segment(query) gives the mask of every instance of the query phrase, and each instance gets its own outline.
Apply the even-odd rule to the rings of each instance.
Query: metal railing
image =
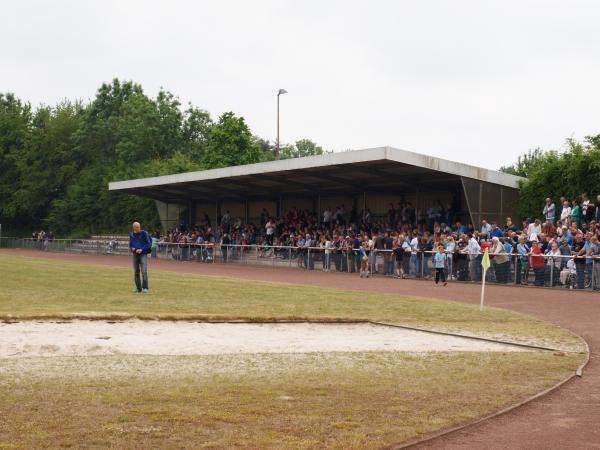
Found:
[[[292,267],[308,270],[319,270],[335,272],[360,273],[362,262],[358,250],[346,247],[336,248],[225,244],[208,243],[200,244],[158,242],[152,250],[150,257],[159,259],[214,264],[241,264],[264,265],[274,267]],[[485,282],[503,284],[519,284],[543,287],[600,290],[600,258],[563,256],[502,254],[490,256],[490,266]],[[424,251],[395,253],[391,250],[370,250],[366,262],[366,271],[369,276],[377,275],[403,278],[434,279],[436,270],[434,260],[435,252]],[[128,241],[95,239],[58,239],[42,241],[25,238],[0,238],[0,248],[24,248],[45,251],[107,255],[129,255]],[[448,282],[482,282],[482,254],[453,253],[447,255],[443,270]]]

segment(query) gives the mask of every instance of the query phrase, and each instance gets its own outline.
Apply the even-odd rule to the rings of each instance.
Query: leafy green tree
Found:
[[[73,135],[80,125],[84,107],[79,103],[74,104],[64,101],[54,108],[42,107],[35,112],[29,136],[17,162],[19,174],[19,181],[12,197],[17,215],[34,223],[38,223],[44,219],[48,212],[51,202],[65,193],[67,187],[80,168],[72,158],[73,142]]]
[[[208,112],[190,105],[185,112],[182,126],[183,152],[188,155],[193,160],[199,162],[202,160],[207,146],[209,132],[214,124]]]
[[[242,117],[236,117],[233,112],[227,112],[220,117],[218,122],[211,127],[208,133],[207,145],[202,160],[203,166],[208,169],[255,163],[263,160],[262,151],[255,141],[247,125]]]
[[[35,110],[11,94],[0,94],[0,224],[8,225],[17,233],[28,235],[33,229],[45,228],[60,236],[84,236],[95,233],[127,231],[132,220],[138,220],[150,227],[159,222],[154,200],[108,191],[108,182],[274,160],[274,147],[270,142],[252,135],[245,121],[231,112],[223,114],[215,124],[208,112],[192,105],[183,110],[177,97],[162,88],[154,99],[147,96],[140,85],[133,82],[115,79],[99,88],[95,97],[89,104],[62,102],[54,107],[40,106]],[[297,157],[323,153],[323,149],[308,139],[282,149],[283,157]]]
[[[546,197],[552,197],[555,201],[562,196],[570,200],[580,197],[581,193],[600,194],[600,135],[587,137],[582,143],[572,139],[567,140],[567,148],[564,152],[535,150],[521,157],[514,166],[500,169],[506,172],[528,177],[520,183],[520,199],[518,207],[520,215],[524,217],[542,217],[543,202]]]
[[[322,147],[318,146],[317,144],[312,141],[308,139],[301,139],[303,140],[296,141],[294,146],[285,146],[281,148],[281,159],[285,159],[303,157],[310,156],[321,155],[325,153]]]
[[[13,196],[19,180],[19,160],[23,157],[24,150],[31,131],[32,121],[32,114],[30,104],[22,102],[11,93],[0,94],[0,220],[5,224],[16,226],[27,222],[26,218],[18,218],[18,208]]]

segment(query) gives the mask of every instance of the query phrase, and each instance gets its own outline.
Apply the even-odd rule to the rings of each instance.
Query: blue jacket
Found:
[[[142,249],[142,253],[148,253],[151,251],[152,241],[147,231],[142,230],[138,233],[130,232],[129,247],[131,249],[137,250],[138,249]]]
[[[495,227],[497,228],[491,230],[491,237],[497,237],[499,238],[503,236],[504,234],[502,230],[498,227]]]

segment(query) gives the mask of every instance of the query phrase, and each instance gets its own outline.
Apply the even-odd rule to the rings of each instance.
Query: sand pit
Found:
[[[522,351],[519,347],[488,342],[369,324],[282,323],[278,324],[234,323],[205,323],[176,321],[146,321],[134,320],[118,322],[73,320],[67,322],[45,321],[29,321],[0,324],[0,357],[59,356],[126,354],[165,355],[203,355],[249,353],[281,353],[391,351],[416,352],[448,351],[497,352]]]

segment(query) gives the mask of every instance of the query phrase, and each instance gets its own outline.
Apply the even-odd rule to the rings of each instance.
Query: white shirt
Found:
[[[416,254],[418,247],[418,242],[419,242],[417,237],[415,237],[411,240],[410,245],[413,254]]]
[[[471,260],[472,259],[476,258],[479,253],[481,248],[479,244],[476,239],[473,237],[469,240],[467,248],[467,252],[470,256]]]
[[[572,207],[565,207],[567,208],[563,208],[561,214],[561,221],[565,222],[569,217],[570,219],[572,209],[570,208]]]
[[[270,221],[266,224],[265,229],[266,227],[266,233],[267,235],[271,235],[274,234],[274,230],[275,228],[272,222]]]
[[[482,225],[481,232],[481,234],[488,237],[492,229],[491,225],[488,223],[484,224],[486,225]]]
[[[535,222],[532,222],[528,227],[528,237],[530,242],[532,239],[536,239],[536,241],[538,236],[541,232],[541,225],[536,226]]]

